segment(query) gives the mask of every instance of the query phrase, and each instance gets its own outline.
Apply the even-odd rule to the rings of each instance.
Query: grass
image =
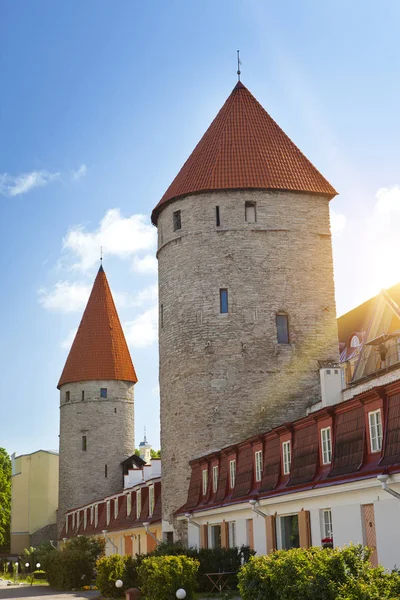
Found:
[[[0,579],[7,580],[5,581],[10,581],[13,585],[18,584],[31,585],[31,578],[29,577],[25,577],[24,574],[19,575],[17,581],[12,574],[1,574]],[[38,585],[47,586],[49,585],[47,581],[43,579],[33,579],[32,584],[34,586]]]

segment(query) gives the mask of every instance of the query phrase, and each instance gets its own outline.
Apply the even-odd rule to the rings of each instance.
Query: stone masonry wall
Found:
[[[158,250],[160,323],[159,335],[160,369],[163,519],[171,525],[173,512],[185,502],[190,474],[188,460],[297,418],[305,413],[305,407],[320,400],[319,360],[339,360],[328,200],[324,197],[301,193],[258,191],[224,191],[189,196],[175,201],[162,210],[158,220],[159,244]],[[290,336],[290,345],[277,344],[276,313],[288,313]],[[245,223],[245,201],[256,202],[257,223]],[[219,288],[228,288],[230,314],[220,314]],[[181,209],[182,230],[173,231],[173,213]],[[221,227],[216,227],[215,206],[220,210]]]
[[[59,535],[64,523],[66,511],[119,491],[123,488],[122,461],[134,453],[134,385],[128,382],[116,381],[89,381],[62,385],[60,392],[60,456],[58,530]],[[87,437],[87,451],[82,451],[82,435]],[[100,388],[107,388],[107,398],[100,398]],[[66,391],[70,391],[70,401],[66,402]],[[107,465],[107,477],[105,477],[105,465]],[[86,392],[82,402],[82,391]]]

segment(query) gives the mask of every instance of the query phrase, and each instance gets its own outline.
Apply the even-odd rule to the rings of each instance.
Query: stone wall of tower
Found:
[[[320,400],[319,360],[338,360],[338,346],[328,199],[322,196],[300,193],[265,191],[220,191],[187,196],[166,206],[158,217],[159,246],[158,250],[160,322],[159,336],[160,370],[163,519],[172,524],[172,513],[186,501],[189,476],[188,460],[301,416],[308,405]],[[289,315],[290,345],[277,344],[276,313]],[[220,314],[219,288],[228,288],[230,314]],[[245,201],[256,202],[257,223],[245,222]],[[181,210],[182,229],[173,231],[173,211]],[[215,206],[219,206],[221,226],[216,226]]]
[[[62,385],[60,391],[60,440],[58,533],[60,534],[67,510],[110,495],[121,490],[123,486],[123,476],[121,462],[134,453],[134,384],[122,381],[88,381]],[[107,398],[100,397],[100,388],[107,388]],[[82,436],[86,436],[87,450],[83,451]],[[66,396],[67,390],[70,397],[68,402]],[[105,474],[105,465],[107,465],[107,478]],[[85,394],[82,401],[82,390]]]

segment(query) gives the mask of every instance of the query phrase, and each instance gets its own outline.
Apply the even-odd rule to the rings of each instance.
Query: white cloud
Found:
[[[36,187],[42,187],[59,178],[60,173],[51,173],[45,170],[35,171],[37,170],[28,173],[24,173],[14,176],[6,173],[0,174],[0,194],[4,196],[14,197],[28,192]]]
[[[346,226],[346,217],[344,214],[338,213],[332,209],[330,209],[330,217],[331,231],[333,236],[340,236],[343,232]]]
[[[157,306],[154,306],[144,312],[131,321],[125,322],[123,325],[127,342],[131,347],[140,348],[149,347],[158,340],[158,311]]]
[[[142,289],[137,293],[136,293],[131,303],[132,306],[140,307],[146,304],[149,305],[156,305],[158,300],[158,288],[157,284],[155,284]]]
[[[64,239],[63,244],[64,249],[71,251],[79,259],[72,268],[86,271],[98,263],[101,246],[103,249],[103,255],[116,256],[122,258],[135,258],[136,253],[154,249],[156,242],[156,230],[149,222],[147,217],[142,214],[135,214],[127,218],[123,217],[118,209],[111,209],[104,216],[97,229],[91,232],[85,230],[83,226],[77,226],[72,228]]]
[[[61,348],[68,350],[71,348],[73,342],[77,332],[77,328],[72,328],[69,332],[65,339],[60,343]]]
[[[376,195],[377,201],[375,205],[375,211],[378,213],[387,213],[395,211],[396,212],[400,211],[400,186],[396,185],[391,188],[381,188],[377,191]]]
[[[71,174],[72,178],[73,181],[77,181],[86,175],[87,171],[87,166],[84,164],[82,164],[77,170],[73,170]]]
[[[149,254],[139,258],[134,256],[133,264],[133,268],[135,272],[144,274],[148,273],[153,274],[157,274],[158,268],[158,262],[155,256]]]
[[[66,281],[59,281],[51,288],[41,288],[38,293],[39,295],[39,302],[45,309],[52,310],[57,310],[63,312],[71,312],[82,311],[86,305],[91,290],[91,286],[86,284]]]

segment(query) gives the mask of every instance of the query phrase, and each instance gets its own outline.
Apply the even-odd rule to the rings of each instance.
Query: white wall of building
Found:
[[[378,559],[379,563],[389,570],[400,563],[400,501],[383,490],[376,478],[323,488],[278,497],[260,500],[259,509],[266,514],[276,514],[277,518],[299,512],[303,509],[310,511],[311,539],[312,545],[319,546],[324,535],[322,525],[322,511],[330,508],[332,515],[333,537],[335,547],[339,547],[352,543],[365,543],[363,504],[374,504]],[[246,519],[253,519],[254,548],[258,554],[266,554],[266,529],[264,519],[254,513],[247,502],[241,504],[193,513],[193,519],[200,524],[216,524],[224,521],[236,521],[236,545],[248,544]],[[195,532],[192,525],[189,529],[189,545],[196,545],[200,544],[198,527]],[[400,474],[391,477],[390,487],[400,493]]]

